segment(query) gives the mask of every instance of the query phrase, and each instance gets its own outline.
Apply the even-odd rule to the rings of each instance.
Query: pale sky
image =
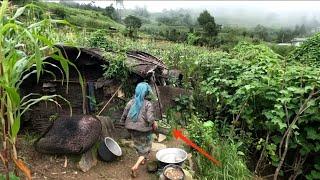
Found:
[[[148,11],[155,12],[160,12],[164,9],[177,9],[181,8],[188,9],[205,9],[228,8],[232,9],[239,8],[256,10],[259,9],[263,9],[270,12],[293,12],[297,11],[302,12],[314,12],[319,11],[320,7],[320,1],[166,1],[162,0],[152,1],[136,1],[133,0],[129,1],[123,1],[125,9],[132,9],[137,6],[142,7],[147,6]],[[113,3],[115,7],[115,1],[104,1],[98,0],[100,1],[94,1],[96,6],[105,7]],[[89,3],[92,1],[75,1],[81,3]]]

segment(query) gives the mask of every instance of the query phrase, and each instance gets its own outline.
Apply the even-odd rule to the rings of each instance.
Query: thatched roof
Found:
[[[158,74],[163,74],[163,72],[168,70],[167,66],[165,65],[163,61],[145,52],[139,51],[127,51],[127,59],[126,64],[130,67],[131,71],[135,73],[144,78],[146,77],[149,72],[154,71]],[[101,65],[109,63],[109,59],[106,59],[103,54],[103,50],[96,48],[91,48],[79,47],[63,45],[60,44],[55,46],[59,48],[66,58],[72,61],[76,64],[82,65],[86,65],[99,64]],[[85,56],[87,58],[78,58],[81,56]]]

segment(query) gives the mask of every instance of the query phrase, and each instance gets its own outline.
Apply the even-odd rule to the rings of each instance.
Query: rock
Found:
[[[120,139],[119,142],[122,146],[129,147],[133,148],[134,146],[134,142],[132,140]]]
[[[166,136],[162,134],[159,134],[158,139],[158,141],[159,143],[164,141],[166,138]]]
[[[92,149],[88,151],[82,155],[81,159],[78,164],[78,168],[79,167],[81,171],[86,172],[90,170],[91,168],[97,164],[97,159],[93,149]]]
[[[187,157],[189,165],[189,166],[193,172],[194,169],[194,164],[192,160],[192,155],[193,154],[189,153],[188,152]]]
[[[152,139],[153,141],[158,139],[158,136],[157,135],[153,133],[152,135]]]
[[[161,173],[159,177],[159,180],[166,180],[163,174]]]
[[[167,146],[161,143],[157,143],[153,142],[152,145],[151,151],[154,151],[155,152],[160,150],[163,149],[167,148]]]
[[[158,168],[158,165],[156,161],[150,161],[152,162],[147,162],[147,171],[151,173],[154,172],[156,172]]]
[[[185,175],[185,176],[184,180],[193,180],[192,175],[190,172],[184,169],[183,170],[183,171]]]
[[[115,129],[114,125],[112,121],[109,117],[105,116],[95,116],[100,120],[102,127],[102,135],[103,139],[105,137],[113,137],[114,129]]]

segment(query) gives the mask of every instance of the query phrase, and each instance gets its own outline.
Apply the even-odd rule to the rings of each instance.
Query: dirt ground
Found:
[[[69,156],[67,157],[63,156],[47,155],[36,152],[30,141],[25,140],[27,139],[26,135],[19,136],[17,148],[19,153],[19,157],[25,161],[32,171],[32,175],[33,179],[61,179],[94,180],[100,179],[111,180],[126,180],[131,179],[130,174],[130,169],[137,159],[137,155],[134,149],[129,147],[122,147],[123,155],[117,161],[108,163],[98,160],[97,165],[85,173],[80,170],[77,166],[78,161],[80,160],[80,156]],[[147,172],[146,165],[141,165],[138,173],[138,177],[134,180],[154,180],[159,179],[158,173],[151,174]],[[182,142],[178,140],[172,138],[164,142],[168,147],[182,147]],[[150,160],[155,160],[155,156],[156,152],[152,152]],[[67,159],[67,167],[64,167],[65,163],[65,159]],[[115,139],[120,139],[123,134],[121,136]],[[119,131],[123,131],[123,129]]]

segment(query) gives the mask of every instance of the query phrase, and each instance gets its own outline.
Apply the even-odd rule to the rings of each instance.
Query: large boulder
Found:
[[[49,154],[81,154],[85,152],[91,148],[99,139],[102,131],[102,127],[100,121],[96,118],[92,116],[84,115],[86,116],[76,116],[57,119],[54,123],[50,130],[42,137],[37,141],[35,143],[35,147],[38,152]]]

